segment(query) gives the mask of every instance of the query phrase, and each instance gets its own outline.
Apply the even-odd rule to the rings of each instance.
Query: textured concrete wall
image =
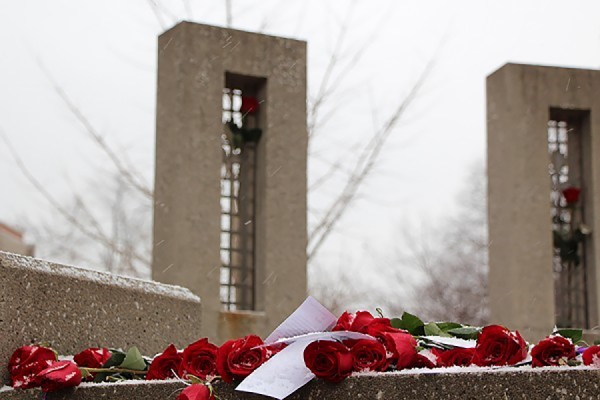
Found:
[[[548,371],[514,371],[490,372],[404,374],[384,374],[376,376],[364,376],[352,377],[339,384],[329,384],[322,381],[313,381],[290,396],[286,400],[316,400],[320,399],[335,400],[359,399],[370,400],[412,400],[416,399],[445,400],[477,400],[488,399],[495,400],[518,399],[537,400],[572,399],[600,399],[600,389],[597,382],[600,377],[600,371],[596,370],[555,369]],[[142,384],[87,385],[77,389],[48,395],[46,400],[94,400],[98,399],[115,400],[151,400],[174,399],[183,386],[179,381]],[[221,400],[258,400],[272,398],[233,391],[235,386],[221,383],[215,386],[216,392]],[[0,392],[0,398],[8,400],[38,400],[42,394],[37,390],[16,392]]]
[[[491,320],[518,329],[531,341],[540,339],[551,331],[555,323],[554,290],[552,266],[552,232],[550,208],[550,185],[548,172],[547,125],[551,108],[592,110],[590,123],[591,139],[590,150],[596,157],[592,162],[585,202],[593,217],[587,222],[595,232],[600,232],[600,213],[592,213],[600,204],[600,125],[600,71],[511,64],[506,64],[487,78],[487,104],[488,124],[487,143],[488,165],[488,194]],[[591,327],[598,323],[598,301],[594,295],[600,282],[592,269],[590,278],[591,308]],[[600,250],[600,235],[593,235],[594,247]]]
[[[191,23],[182,22],[159,37],[155,199],[154,224],[153,280],[182,285],[203,297],[203,334],[220,343],[235,332],[238,337],[250,326],[259,334],[265,336],[304,300],[306,293],[306,163],[307,142],[306,119],[306,42],[292,40]],[[263,135],[259,143],[256,177],[257,183],[256,218],[256,312],[250,325],[243,323],[241,331],[227,325],[229,320],[238,321],[235,317],[223,316],[219,297],[220,243],[220,191],[222,94],[226,72],[243,75],[266,78],[266,85],[260,94]]]
[[[162,351],[171,342],[182,348],[200,338],[201,300],[186,289],[167,285],[51,263],[0,251],[0,378],[3,383],[8,379],[6,365],[11,355],[18,347],[33,343],[50,343],[60,354],[71,355],[89,347],[121,347],[125,349],[133,345],[137,346],[143,354],[152,355]]]

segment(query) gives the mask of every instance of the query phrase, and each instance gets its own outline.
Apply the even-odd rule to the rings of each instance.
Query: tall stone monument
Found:
[[[487,77],[487,104],[488,126],[487,143],[488,165],[488,193],[491,320],[518,329],[530,340],[540,339],[556,326],[590,329],[600,324],[600,274],[597,270],[600,266],[600,140],[600,71],[527,65],[507,64]],[[581,195],[574,202],[568,190]]]
[[[307,137],[306,114],[306,42],[186,22],[182,22],[160,36],[158,46],[158,76],[153,260],[152,273],[153,280],[186,286],[202,298],[203,312],[202,334],[217,342],[250,333],[266,335],[296,308],[306,297],[306,199]]]

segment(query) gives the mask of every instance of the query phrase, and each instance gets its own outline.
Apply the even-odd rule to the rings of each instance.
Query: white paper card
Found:
[[[269,396],[281,400],[288,396],[314,378],[314,374],[305,366],[303,355],[305,348],[311,343],[312,339],[306,339],[297,341],[278,353],[242,381],[235,390],[239,391],[250,392]]]
[[[287,319],[283,322],[263,341],[268,344],[273,343],[282,338],[288,338],[309,333],[327,331],[334,327],[337,319],[334,315],[315,299],[310,295]]]

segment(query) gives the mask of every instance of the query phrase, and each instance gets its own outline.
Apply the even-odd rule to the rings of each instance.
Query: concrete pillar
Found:
[[[579,111],[589,110],[590,118],[584,133],[588,138],[591,156],[583,186],[588,219],[586,223],[596,232],[600,232],[600,212],[593,212],[600,208],[600,71],[512,64],[507,64],[487,77],[487,123],[489,246],[490,267],[489,284],[490,290],[491,320],[519,330],[530,340],[538,340],[551,332],[555,322],[552,230],[550,208],[549,158],[547,128],[551,110]],[[597,278],[595,254],[589,254],[588,297],[591,327],[598,323],[598,286],[600,282]],[[600,234],[593,234],[591,248],[600,249]]]
[[[302,302],[306,295],[306,168],[307,146],[306,109],[306,42],[186,22],[182,22],[160,36],[158,47],[158,78],[153,262],[152,271],[153,280],[186,286],[202,298],[203,310],[202,334],[217,342],[251,332],[266,335]],[[261,102],[259,117],[263,131],[257,150],[255,224],[255,309],[241,312],[224,312],[220,303],[220,186],[222,114],[222,94],[227,80],[241,79],[244,83],[244,77],[248,78],[245,82],[262,82],[256,96]]]

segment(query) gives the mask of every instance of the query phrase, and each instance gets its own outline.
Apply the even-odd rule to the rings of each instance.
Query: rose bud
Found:
[[[327,381],[336,383],[341,381],[350,376],[353,370],[353,357],[348,348],[342,343],[335,341],[316,341],[309,344],[304,351],[304,360],[307,367],[318,377]]]
[[[215,399],[214,395],[208,387],[202,384],[192,384],[184,389],[177,397],[176,400],[213,400]]]
[[[562,191],[563,197],[564,197],[567,204],[568,205],[572,205],[576,204],[579,200],[581,190],[579,188],[575,187],[568,187]]]
[[[181,378],[185,379],[186,375],[190,374],[205,381],[207,376],[212,376],[216,375],[216,362],[218,347],[208,342],[208,339],[204,338],[199,340],[185,348],[182,355],[182,361],[179,370],[179,374]]]
[[[217,370],[222,379],[226,382],[230,382],[234,379],[243,379],[264,363],[267,358],[267,352],[265,348],[260,346],[264,344],[261,338],[255,335],[249,335],[242,339],[228,341],[219,348],[217,354]]]
[[[576,356],[574,344],[569,340],[561,336],[552,336],[542,340],[535,346],[533,348],[531,352],[532,362],[532,367],[552,366],[556,366],[560,365],[561,360],[565,361],[573,358]]]
[[[60,389],[78,386],[82,380],[82,375],[76,364],[70,361],[58,361],[51,366],[38,373],[36,380],[41,386],[43,392],[53,392]]]
[[[35,379],[36,375],[53,364],[58,359],[53,350],[45,347],[37,346],[23,346],[15,351],[10,359],[7,367],[11,378],[12,387],[16,388],[25,389],[39,386]]]
[[[104,348],[89,348],[74,356],[73,360],[77,365],[81,367],[94,368],[100,368],[110,359],[112,354],[108,349]]]
[[[588,348],[583,352],[582,357],[582,358],[584,365],[593,366],[600,368],[600,345],[595,345]]]
[[[377,341],[366,339],[361,339],[354,342],[354,343],[351,347],[351,352],[353,363],[353,367],[354,371],[385,371],[389,365],[389,360],[387,359],[386,350],[382,344]]]
[[[527,344],[521,336],[518,331],[512,332],[503,326],[495,325],[491,325],[483,328],[478,337],[473,363],[480,366],[492,366],[513,365],[525,359],[527,354]]]
[[[146,375],[146,380],[162,380],[176,377],[174,376],[179,370],[182,359],[182,354],[178,351],[172,343],[162,354],[156,356],[152,361]]]
[[[351,329],[352,324],[355,318],[355,315],[346,311],[338,318],[338,319],[336,324],[332,330],[333,331],[350,331]]]
[[[435,350],[433,351],[437,357],[439,366],[447,367],[456,366],[465,367],[471,365],[474,357],[475,352],[475,348],[457,348],[452,349],[443,351]]]

